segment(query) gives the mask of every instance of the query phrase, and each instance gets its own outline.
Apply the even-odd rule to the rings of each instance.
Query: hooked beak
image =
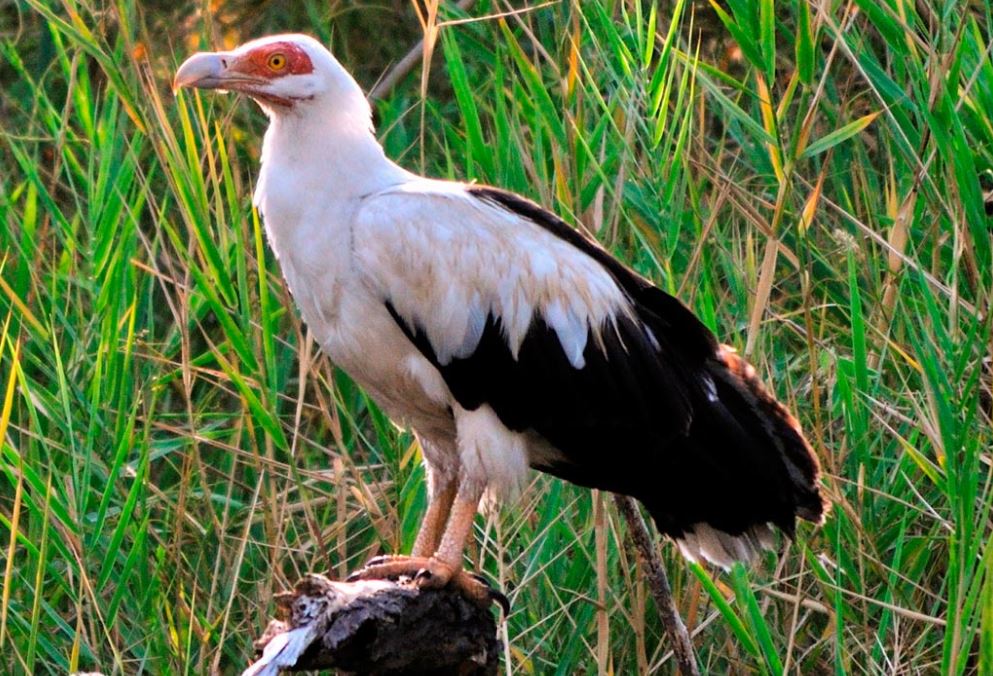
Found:
[[[180,66],[175,75],[172,87],[174,93],[184,87],[192,87],[202,89],[218,89],[249,92],[267,83],[264,80],[230,68],[237,58],[226,52],[201,52],[190,57]]]

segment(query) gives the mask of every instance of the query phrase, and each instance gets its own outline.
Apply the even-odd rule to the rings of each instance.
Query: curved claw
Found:
[[[395,555],[378,555],[374,556],[367,560],[363,566],[365,568],[386,563],[393,559]]]
[[[507,596],[495,588],[487,578],[477,573],[458,569],[450,564],[432,557],[414,557],[384,555],[371,558],[365,566],[347,577],[346,582],[353,582],[366,579],[390,579],[394,580],[406,578],[410,584],[422,589],[439,589],[452,583],[468,598],[486,608],[493,603],[499,605],[505,617],[510,613],[510,604]]]
[[[498,589],[484,576],[476,572],[466,571],[466,574],[473,578],[487,588],[489,595],[489,600],[500,606],[502,613],[505,618],[510,614],[511,607],[509,599],[505,594]]]
[[[506,595],[495,589],[491,589],[491,601],[496,602],[500,607],[504,618],[506,618],[510,615],[511,605],[509,599]]]
[[[471,571],[465,571],[465,573],[481,583],[492,589],[493,587],[491,583],[488,578],[479,573]]]

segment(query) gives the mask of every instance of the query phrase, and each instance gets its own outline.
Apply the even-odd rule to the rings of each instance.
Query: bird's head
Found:
[[[296,34],[270,36],[249,42],[230,52],[202,52],[189,57],[177,70],[173,84],[174,91],[184,87],[241,92],[253,98],[272,116],[295,112],[324,103],[347,106],[351,103],[366,107],[364,96],[355,81],[322,44],[309,36]]]

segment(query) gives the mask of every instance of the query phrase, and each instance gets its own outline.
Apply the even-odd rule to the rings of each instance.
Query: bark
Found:
[[[281,670],[293,671],[337,668],[340,672],[386,676],[412,673],[436,676],[488,676],[496,674],[499,663],[499,647],[493,613],[467,600],[455,589],[421,590],[407,584],[384,581],[337,582],[313,573],[300,580],[293,591],[276,595],[277,617],[255,643],[258,659],[242,676],[275,676]]]
[[[628,524],[630,536],[645,566],[651,590],[656,601],[657,609],[671,643],[682,676],[699,676],[700,672],[695,657],[691,638],[678,612],[661,558],[656,547],[653,543],[650,533],[636,501],[631,497],[615,494],[615,501],[621,514]]]

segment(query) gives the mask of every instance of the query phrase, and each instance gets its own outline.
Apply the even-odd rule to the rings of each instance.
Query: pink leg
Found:
[[[367,566],[353,574],[349,579],[387,579],[410,576],[420,588],[441,588],[453,583],[467,598],[487,607],[495,599],[506,609],[506,599],[478,577],[463,570],[464,551],[482,495],[482,488],[475,482],[462,481],[449,499],[443,490],[429,508],[417,538],[412,556],[376,557]],[[424,556],[437,539],[437,524],[446,515],[447,522],[433,555]],[[444,502],[450,506],[445,511]]]

